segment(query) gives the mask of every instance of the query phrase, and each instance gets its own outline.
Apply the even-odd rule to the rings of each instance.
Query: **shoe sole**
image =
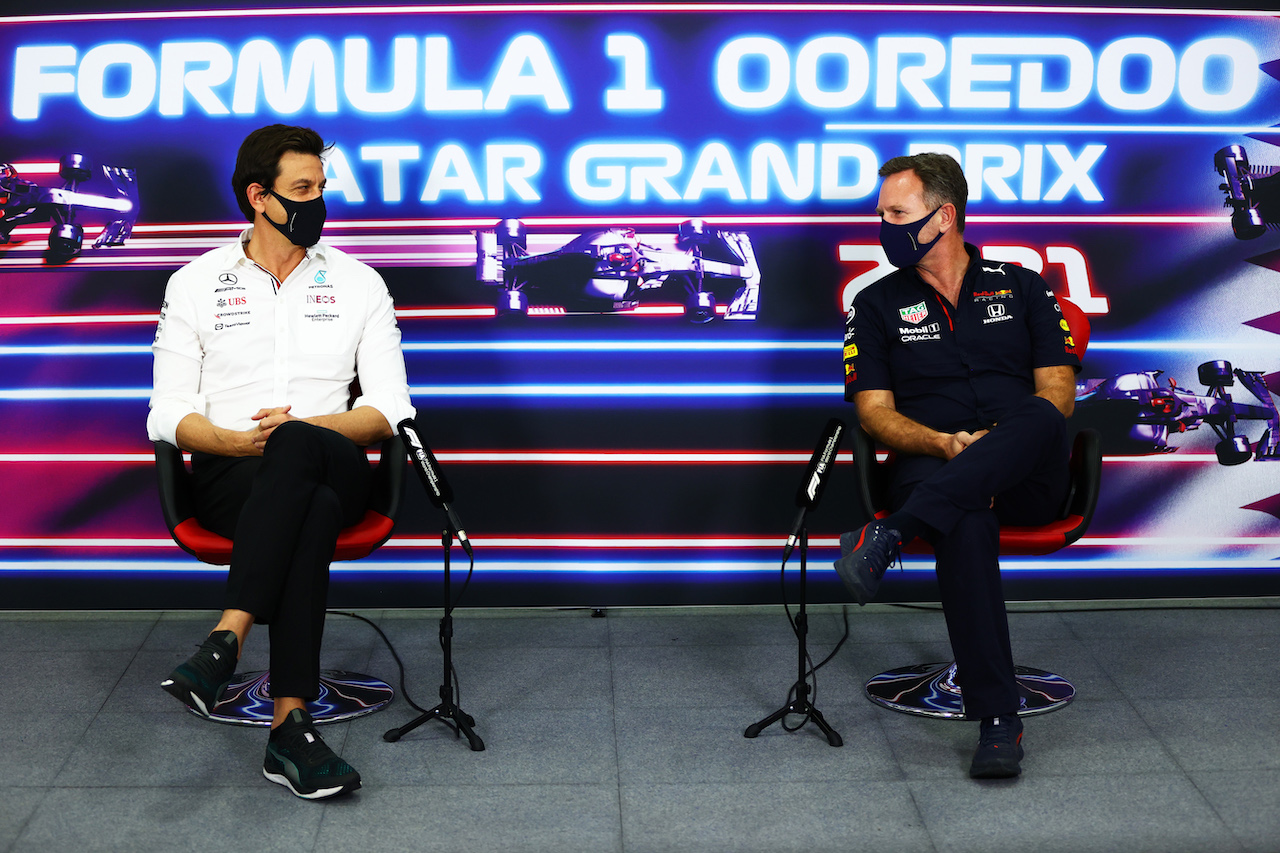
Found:
[[[322,788],[312,792],[304,792],[295,787],[291,779],[285,774],[273,773],[264,768],[263,775],[267,780],[286,787],[297,797],[310,800],[324,799],[353,791],[361,787],[361,782],[358,780],[352,783],[330,788]]]
[[[1020,762],[1025,753],[1023,749],[1019,744],[1017,758],[1011,762],[992,762],[981,765],[971,765],[969,776],[974,779],[993,779],[1014,778],[1021,774]]]
[[[974,767],[970,769],[970,778],[977,779],[995,779],[1014,778],[1020,775],[1022,771],[1018,763],[1011,766],[1007,765],[988,765],[975,771]]]
[[[184,684],[180,684],[177,680],[170,678],[162,682],[160,686],[168,693],[176,698],[186,706],[206,718],[211,718],[210,710],[199,696]]]

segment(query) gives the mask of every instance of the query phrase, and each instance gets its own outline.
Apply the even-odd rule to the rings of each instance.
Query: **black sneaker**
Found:
[[[991,779],[1016,777],[1021,774],[1020,761],[1025,753],[1022,746],[1023,724],[1017,716],[1012,714],[983,719],[980,724],[980,740],[968,774],[974,779]]]
[[[864,605],[874,597],[880,582],[889,567],[900,560],[899,550],[902,536],[895,530],[889,529],[881,521],[872,521],[856,531],[843,534],[840,540],[842,557],[833,564],[841,579],[860,605]]]
[[[161,685],[163,689],[203,716],[208,717],[222,691],[233,677],[237,663],[238,640],[232,631],[214,631],[201,645],[196,653],[184,663],[179,665]]]
[[[361,788],[361,778],[358,772],[332,751],[321,738],[309,714],[302,709],[293,709],[283,723],[271,732],[264,760],[263,775],[269,780],[288,787],[298,797],[308,799],[323,799]]]

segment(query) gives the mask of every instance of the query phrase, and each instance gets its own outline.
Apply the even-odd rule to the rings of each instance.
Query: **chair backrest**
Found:
[[[1053,552],[1079,539],[1088,528],[1097,504],[1101,475],[1101,452],[1100,437],[1096,430],[1086,429],[1078,432],[1073,445],[1071,459],[1071,478],[1068,494],[1058,520],[1042,527],[1018,527],[1006,526],[1001,528],[1001,554],[1041,555]],[[887,487],[887,465],[877,463],[875,444],[860,427],[851,432],[857,479],[855,507],[860,517],[854,522],[860,524],[887,513],[883,508]],[[1083,311],[1069,300],[1059,297],[1059,303],[1073,341],[1077,357],[1083,360],[1090,338],[1090,323]],[[902,550],[907,552],[927,553],[930,549],[917,539]]]
[[[1090,323],[1086,314],[1076,305],[1067,299],[1059,297],[1058,301],[1073,341],[1077,357],[1083,361],[1090,338]]]

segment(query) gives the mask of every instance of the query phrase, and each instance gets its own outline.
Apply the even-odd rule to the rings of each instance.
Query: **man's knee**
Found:
[[[263,470],[269,472],[271,476],[299,477],[306,479],[316,475],[322,470],[327,454],[327,430],[302,421],[290,421],[278,426],[268,439],[263,451]]]
[[[1050,437],[1066,433],[1066,418],[1054,403],[1042,397],[1032,395],[1018,407],[1026,416],[1037,432]]]
[[[338,529],[342,526],[343,518],[343,508],[341,500],[335,490],[329,486],[321,484],[313,490],[308,515],[308,522],[320,525],[322,529]]]

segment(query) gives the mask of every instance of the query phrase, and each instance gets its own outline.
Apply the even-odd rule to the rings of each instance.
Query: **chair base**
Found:
[[[385,707],[394,697],[394,690],[386,683],[369,675],[337,670],[322,670],[320,674],[320,690],[318,698],[307,703],[307,709],[316,724],[340,722],[373,713]],[[224,724],[267,727],[272,723],[273,702],[269,694],[269,671],[236,673],[223,692],[222,696],[207,719]]]
[[[964,719],[963,701],[960,686],[955,682],[956,668],[953,662],[938,662],[898,668],[881,673],[868,681],[865,688],[867,696],[871,701],[889,709],[913,715],[944,719]],[[1020,701],[1019,716],[1030,716],[1058,710],[1071,702],[1075,695],[1074,686],[1061,676],[1041,670],[1022,666],[1014,666]]]

